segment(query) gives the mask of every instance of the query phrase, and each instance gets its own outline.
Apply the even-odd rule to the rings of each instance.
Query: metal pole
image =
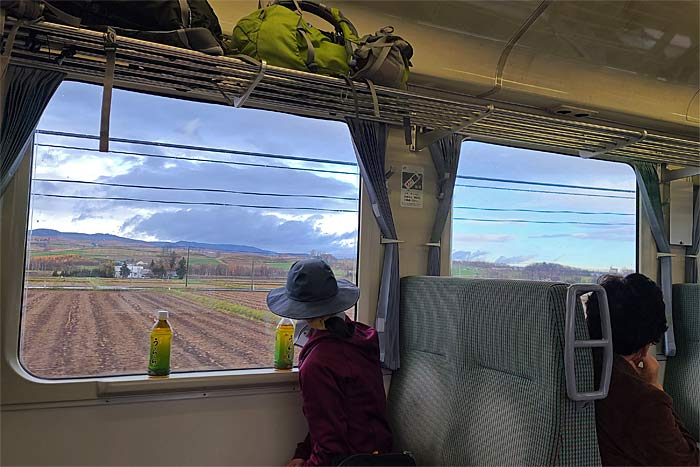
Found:
[[[187,250],[187,261],[186,266],[185,277],[186,289],[188,286],[189,267],[190,255],[190,248],[188,245]]]
[[[671,190],[670,181],[661,181],[661,193],[662,209],[664,224],[664,233],[666,237],[670,240],[670,220]],[[662,164],[660,178],[667,172],[667,164]]]

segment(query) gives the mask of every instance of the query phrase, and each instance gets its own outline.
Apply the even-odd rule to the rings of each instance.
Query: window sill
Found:
[[[298,368],[291,370],[257,369],[203,372],[175,373],[165,377],[151,377],[143,375],[102,378],[97,380],[99,397],[122,395],[127,395],[174,392],[244,388],[261,388],[275,386],[295,384],[298,382]]]
[[[60,386],[69,387],[73,386],[92,387],[92,397],[67,400],[40,401],[34,402],[30,400],[16,403],[2,404],[2,411],[31,410],[64,407],[111,405],[160,401],[258,395],[262,394],[294,392],[298,391],[298,368],[287,371],[268,369],[236,370],[204,372],[178,373],[165,377],[150,377],[146,375],[120,376],[85,379],[73,379],[51,380],[41,379],[26,375],[24,379],[43,387]]]

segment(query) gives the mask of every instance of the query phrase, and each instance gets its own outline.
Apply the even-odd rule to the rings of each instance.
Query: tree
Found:
[[[120,276],[123,278],[128,278],[131,272],[126,263],[123,263],[120,269]]]
[[[172,251],[169,260],[169,267],[168,271],[170,272],[174,271],[177,263],[177,258],[175,253],[176,252]]]
[[[177,266],[176,272],[178,279],[183,279],[187,273],[187,266],[186,261],[184,257],[182,257],[178,263],[178,268]]]
[[[96,273],[98,277],[112,278],[115,277],[115,270],[113,261],[109,260],[104,262],[97,268]]]
[[[165,278],[167,275],[167,271],[165,267],[162,262],[163,261],[159,261],[159,263],[154,265],[151,269],[152,275],[157,278]]]

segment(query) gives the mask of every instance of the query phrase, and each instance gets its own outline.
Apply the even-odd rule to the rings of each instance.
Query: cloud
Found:
[[[308,253],[311,249],[343,256],[352,255],[355,250],[353,241],[357,235],[356,230],[339,234],[326,234],[316,225],[321,216],[312,216],[304,220],[286,220],[258,211],[241,208],[222,208],[204,209],[184,209],[171,212],[159,212],[147,217],[139,216],[126,220],[122,226],[122,234],[127,235],[145,235],[167,241],[195,241],[209,243],[247,245],[283,253]]]
[[[529,236],[527,238],[536,239],[570,238],[588,240],[599,240],[616,241],[633,242],[635,238],[635,230],[634,226],[630,226],[626,227],[599,229],[586,232],[563,233],[534,235]]]
[[[485,260],[482,258],[490,253],[486,251],[477,250],[473,251],[452,251],[452,259],[455,260],[470,261]]]
[[[503,256],[498,257],[494,262],[498,264],[519,264],[527,262],[535,258],[535,255],[522,255],[520,256],[513,256],[509,257]]]
[[[515,236],[511,235],[503,234],[478,234],[458,233],[460,234],[455,234],[453,238],[455,242],[495,242],[497,243],[510,241],[515,239]]]

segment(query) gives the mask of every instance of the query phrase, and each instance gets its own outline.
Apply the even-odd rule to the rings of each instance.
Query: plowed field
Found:
[[[104,375],[145,374],[146,370],[150,330],[153,324],[154,310],[168,309],[174,332],[171,362],[173,371],[208,370],[271,367],[274,343],[274,325],[210,309],[200,304],[161,291],[95,290],[48,290],[28,289],[22,323],[21,357],[25,367],[36,376],[48,378],[59,378]],[[221,298],[265,311],[265,293],[243,292],[239,301],[237,293],[227,293]]]
[[[266,299],[267,293],[265,292],[216,290],[209,290],[205,291],[194,291],[193,294],[210,297],[221,300],[228,301],[232,303],[237,303],[258,310],[267,311]]]

